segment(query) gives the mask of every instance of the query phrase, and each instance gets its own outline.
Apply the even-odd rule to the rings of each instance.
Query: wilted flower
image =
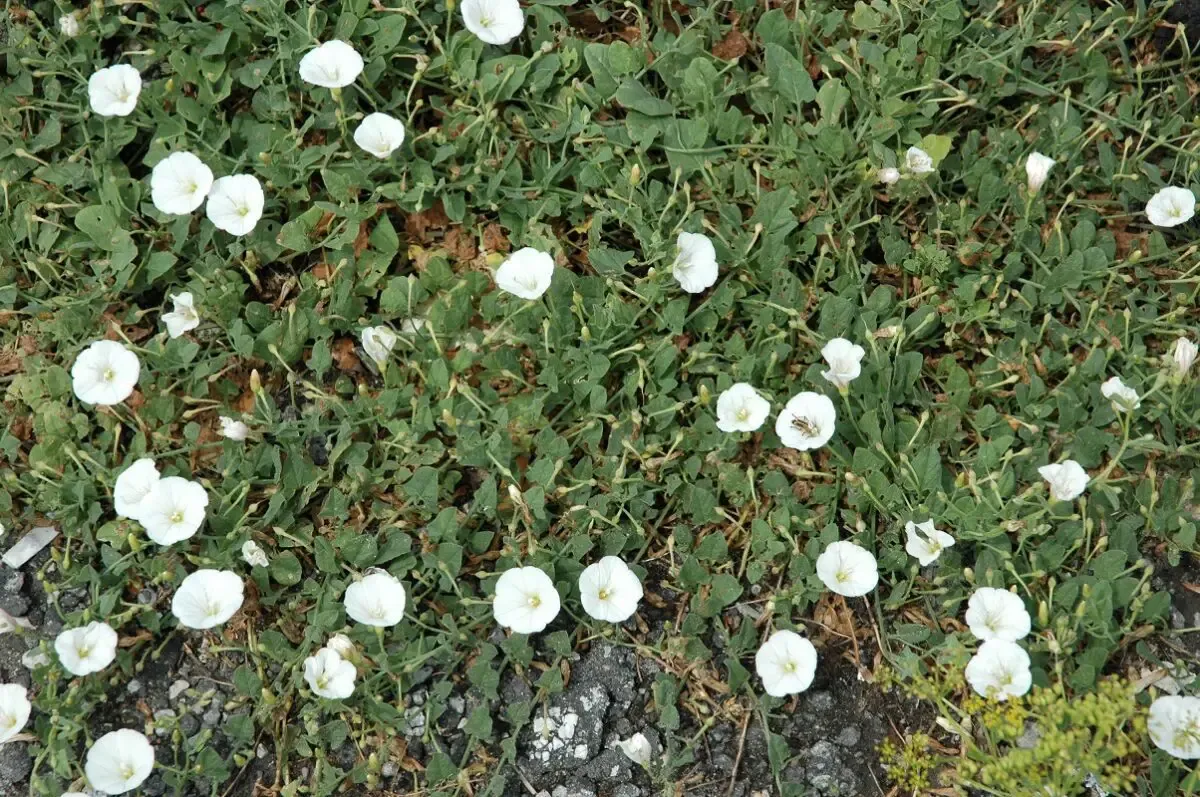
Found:
[[[677,255],[672,266],[672,274],[683,290],[689,293],[699,293],[710,287],[716,282],[719,269],[714,245],[708,237],[700,233],[680,232],[677,238]]]
[[[244,597],[244,585],[241,577],[231,571],[200,569],[187,576],[176,591],[172,601],[172,612],[182,625],[188,628],[200,630],[212,628],[229,620],[241,607]]]
[[[1194,216],[1196,200],[1192,190],[1181,187],[1170,186],[1161,189],[1151,197],[1146,206],[1146,211],[1149,221],[1156,226],[1170,228],[1186,223]]]
[[[397,335],[389,328],[385,326],[377,326],[373,327],[365,327],[361,333],[361,343],[366,354],[382,369],[388,361],[389,355],[398,340]]]
[[[139,505],[137,520],[142,524],[151,540],[161,545],[170,545],[189,538],[196,533],[204,521],[206,508],[209,501],[205,488],[199,483],[179,477],[166,477],[159,480]]]
[[[118,640],[117,632],[110,626],[102,622],[92,622],[85,626],[63,631],[55,638],[55,649],[64,668],[74,676],[83,676],[103,670],[115,659]]]
[[[463,0],[461,11],[465,27],[481,40],[488,44],[501,45],[508,43],[520,35],[524,26],[524,19],[518,0]]]
[[[81,31],[81,27],[78,18],[75,13],[61,15],[58,22],[60,31],[65,37],[72,38],[78,36]]]
[[[1025,637],[1031,631],[1031,618],[1021,598],[1013,593],[1002,589],[982,587],[974,592],[969,600],[965,616],[965,620],[971,632],[980,640],[987,641],[997,640],[1015,642]]]
[[[161,213],[175,215],[187,215],[200,208],[213,185],[214,177],[210,168],[193,153],[182,151],[171,154],[156,163],[152,170],[150,181],[152,202]]]
[[[406,602],[406,592],[399,580],[385,571],[378,570],[369,573],[362,579],[350,585],[345,592],[344,604],[347,615],[357,622],[374,627],[392,627],[403,619]]]
[[[79,354],[71,369],[73,390],[77,398],[86,404],[109,406],[122,402],[132,394],[140,374],[140,365],[137,355],[116,341],[100,340],[93,343]]]
[[[755,431],[760,428],[770,413],[770,403],[759,394],[749,383],[736,383],[719,394],[716,406],[717,428],[726,433]]]
[[[1011,641],[994,639],[984,642],[968,663],[964,674],[967,681],[976,692],[983,697],[1003,701],[1024,695],[1029,691],[1032,681],[1029,656],[1021,646]]]
[[[28,699],[26,687],[16,684],[2,684],[0,688],[0,744],[7,742],[19,733],[28,722],[33,707]]]
[[[306,53],[300,60],[299,69],[300,77],[306,82],[327,88],[339,88],[347,86],[354,82],[364,68],[363,58],[352,46],[341,40],[331,40],[320,45]]]
[[[1180,337],[1175,343],[1172,356],[1177,371],[1181,376],[1187,374],[1197,359],[1198,351],[1198,346],[1186,337]]]
[[[416,335],[424,328],[427,322],[425,318],[416,316],[401,320],[399,324],[400,332],[407,335]]]
[[[244,562],[252,567],[268,567],[270,562],[268,557],[264,550],[258,544],[252,540],[248,540],[241,546],[241,555]]]
[[[206,216],[217,228],[234,235],[245,235],[252,231],[262,216],[265,203],[265,196],[260,182],[254,176],[242,174],[222,177],[216,180],[211,187],[206,206]]]
[[[118,476],[114,485],[114,509],[119,517],[137,520],[145,505],[144,501],[161,478],[152,458],[141,458],[128,467]]]
[[[809,640],[790,630],[777,630],[758,650],[755,657],[755,667],[768,695],[775,697],[781,697],[806,691],[813,681],[818,659],[816,649]]]
[[[1049,171],[1056,163],[1055,159],[1049,157],[1039,152],[1035,151],[1028,156],[1025,166],[1027,177],[1027,186],[1030,193],[1038,192],[1047,179]]]
[[[502,574],[496,584],[493,605],[493,614],[499,624],[517,633],[530,634],[542,631],[559,613],[561,602],[553,582],[547,574],[538,568],[529,566],[510,569]]]
[[[326,648],[336,651],[343,658],[349,660],[354,658],[358,655],[356,646],[346,635],[338,633],[331,636],[326,644]]]
[[[15,632],[18,628],[28,630],[34,628],[34,624],[25,617],[17,617],[11,614],[2,608],[0,608],[0,635]],[[3,526],[0,524],[0,534],[3,534]]]
[[[40,647],[36,647],[27,651],[21,656],[21,664],[31,671],[50,665],[50,658]]]
[[[1136,390],[1124,384],[1120,377],[1114,376],[1103,383],[1100,389],[1103,396],[1112,402],[1114,410],[1118,412],[1137,410],[1140,406],[1140,399]]]
[[[357,127],[353,135],[355,143],[362,149],[380,159],[385,159],[401,146],[405,137],[405,127],[402,121],[385,113],[376,112],[367,115]]]
[[[827,588],[836,593],[848,597],[857,597],[865,595],[874,589],[878,582],[878,571],[876,559],[870,552],[855,543],[847,541],[839,541],[830,544],[818,557],[815,567],[818,577]]]
[[[123,117],[129,115],[135,109],[142,86],[140,74],[136,68],[127,64],[120,64],[96,70],[88,80],[88,91],[90,107],[97,114],[104,117]]]
[[[648,766],[652,756],[652,745],[644,734],[636,733],[627,740],[618,740],[617,745],[631,762],[643,767]]]
[[[331,699],[343,699],[349,697],[354,691],[357,672],[355,666],[344,659],[337,651],[326,647],[304,661],[304,678],[314,693],[321,697]]]
[[[861,361],[865,355],[865,350],[860,346],[846,339],[838,337],[830,340],[823,347],[821,353],[829,367],[828,371],[822,372],[822,376],[840,390],[845,390],[849,384],[861,374]]]
[[[184,292],[170,297],[173,303],[173,311],[162,314],[162,319],[167,327],[169,338],[177,338],[189,331],[198,327],[200,323],[200,318],[195,308],[193,296],[190,292]]]
[[[541,297],[550,286],[555,266],[553,258],[549,254],[530,247],[525,247],[513,253],[500,265],[495,275],[495,282],[500,289],[524,299],[532,300]]]
[[[109,795],[118,795],[135,789],[149,777],[154,765],[154,749],[145,735],[133,729],[121,729],[104,734],[88,750],[85,763],[85,774],[92,788]]]
[[[1200,697],[1186,696],[1160,696],[1154,700],[1150,707],[1147,723],[1147,729],[1153,743],[1171,756],[1182,759],[1191,759],[1200,758]]]
[[[218,418],[221,428],[221,435],[228,439],[237,442],[242,442],[246,440],[249,434],[249,427],[243,422],[227,416],[220,416]]]
[[[1038,472],[1049,485],[1051,497],[1058,501],[1072,501],[1079,497],[1085,490],[1089,482],[1089,477],[1086,471],[1078,462],[1069,459],[1060,463],[1044,465],[1038,468]]]
[[[616,623],[622,622],[634,614],[643,595],[643,590],[640,580],[624,561],[615,556],[605,556],[600,561],[585,568],[580,575],[578,582],[583,608],[594,619]]]
[[[917,175],[929,174],[935,170],[934,164],[931,156],[921,148],[913,146],[907,150],[905,158],[905,166],[910,173]]]
[[[803,451],[817,449],[828,443],[834,433],[836,420],[836,410],[832,402],[826,395],[806,391],[797,394],[789,400],[777,418],[775,429],[781,441],[785,446]]]
[[[876,175],[879,182],[889,185],[893,185],[901,179],[900,171],[894,167],[885,167],[878,170]]]
[[[948,533],[935,528],[933,519],[918,524],[911,521],[906,522],[905,529],[907,537],[906,550],[910,555],[916,558],[921,566],[928,566],[938,559],[945,548],[953,546],[955,542],[954,537]]]

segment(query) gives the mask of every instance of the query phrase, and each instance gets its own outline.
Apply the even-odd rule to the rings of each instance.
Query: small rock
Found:
[[[32,770],[32,760],[28,751],[27,745],[22,744],[9,743],[0,746],[0,785],[13,786],[21,783],[28,777]],[[3,792],[8,793],[7,788]]]
[[[190,687],[190,683],[188,681],[180,679],[172,683],[168,690],[168,696],[171,701],[174,701]]]
[[[211,728],[216,726],[221,723],[222,714],[220,708],[217,706],[213,706],[202,715],[201,719],[204,726]]]
[[[399,766],[394,762],[388,761],[383,763],[381,770],[382,776],[386,778],[392,778],[399,772]]]
[[[200,722],[192,713],[185,713],[179,721],[178,725],[181,732],[185,737],[190,737],[197,733],[200,729]]]
[[[1027,722],[1023,733],[1016,742],[1017,747],[1021,749],[1032,749],[1036,747],[1041,738],[1041,733],[1034,722]]]
[[[859,729],[854,726],[848,726],[841,731],[835,739],[835,743],[843,747],[854,747],[860,740],[861,735]]]
[[[147,797],[158,797],[166,793],[166,785],[161,776],[154,772],[143,784],[141,788],[143,794],[147,795]]]
[[[140,591],[137,596],[137,602],[142,605],[148,605],[152,604],[156,601],[157,597],[156,591],[149,588],[145,588]]]
[[[176,718],[176,712],[171,709],[161,709],[153,712],[154,724],[155,724],[154,731],[155,735],[165,737],[170,734],[171,728],[175,723],[171,721]]]
[[[617,787],[612,791],[613,797],[641,797],[642,791],[636,785],[629,783],[617,785]]]
[[[129,694],[139,694],[142,690],[143,686],[140,680],[136,678],[133,678],[127,684],[126,689]]]
[[[256,746],[256,758],[261,759],[266,758],[269,753],[268,747],[261,743]]]
[[[4,578],[2,586],[3,591],[9,593],[19,593],[23,588],[25,581],[25,573],[17,571],[12,571]]]

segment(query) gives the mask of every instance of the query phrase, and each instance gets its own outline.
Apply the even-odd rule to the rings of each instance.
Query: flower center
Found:
[[[329,680],[328,676],[322,673],[316,680],[316,684],[319,689],[323,689],[327,688]]]
[[[90,656],[91,648],[87,646],[84,646],[77,648],[77,654],[80,659],[86,659]]]
[[[169,517],[169,521],[174,524],[182,523],[184,519],[184,514],[182,510],[176,509]]]
[[[746,421],[749,416],[749,410],[743,405],[736,413],[736,418],[740,421]]]
[[[835,573],[835,578],[838,583],[844,583],[850,579],[850,572],[845,569],[840,569]]]
[[[541,606],[542,601],[539,595],[530,595],[527,602],[531,608],[537,608]]]
[[[381,604],[377,604],[372,610],[372,616],[378,619],[383,619],[386,615],[386,610]]]
[[[130,780],[135,774],[134,767],[128,763],[122,763],[120,770],[121,775],[124,780]]]
[[[194,180],[187,183],[185,187],[185,192],[190,194],[198,191],[198,185]]]
[[[798,416],[792,419],[792,426],[806,436],[814,436],[818,433],[814,424],[806,418]]]
[[[795,673],[797,669],[797,664],[793,661],[789,660],[784,663],[783,669],[786,673],[790,674]]]
[[[235,213],[240,216],[244,218],[248,216],[250,212],[249,207],[244,205],[240,205],[235,208]]]
[[[486,28],[490,28],[494,23],[494,19],[490,16],[484,16],[480,17],[479,23],[482,27]]]
[[[207,603],[206,612],[209,617],[217,617],[220,613],[220,606],[216,601]]]
[[[116,375],[115,370],[108,366],[102,373],[102,380],[106,382],[110,382],[114,381]]]
[[[601,601],[605,601],[609,598],[610,594],[609,590],[606,588],[601,588],[598,592],[598,597]]]

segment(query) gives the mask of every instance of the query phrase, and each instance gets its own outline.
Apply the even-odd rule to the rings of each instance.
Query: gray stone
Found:
[[[133,678],[126,684],[126,691],[130,694],[139,694],[142,690],[143,686],[141,681],[137,678]]]
[[[157,597],[156,591],[150,588],[145,588],[140,591],[137,596],[137,602],[142,605],[148,605],[152,604],[156,601]]]
[[[1041,734],[1035,723],[1031,722],[1027,722],[1023,733],[1016,741],[1017,747],[1021,749],[1033,749],[1037,745],[1041,738]]]
[[[389,778],[395,777],[399,770],[399,766],[393,761],[388,761],[383,763],[381,770],[382,777]]]
[[[857,777],[853,768],[842,759],[843,753],[833,743],[823,740],[815,744],[806,753],[806,779],[814,797],[848,797],[859,793]]]
[[[617,786],[612,793],[614,797],[641,797],[642,792],[640,788],[633,784],[629,783],[624,783]]]
[[[808,710],[816,712],[828,712],[833,710],[835,706],[835,701],[832,695],[828,692],[820,691],[822,692],[814,692],[809,695],[806,702]]]
[[[201,720],[204,726],[209,728],[216,727],[221,721],[222,717],[222,713],[219,706],[214,705],[202,715]]]
[[[185,737],[191,737],[200,730],[200,722],[192,713],[185,713],[180,719],[178,725],[181,732]]]
[[[174,701],[190,687],[190,683],[188,681],[180,679],[172,683],[168,690],[168,696],[169,700]]]
[[[841,731],[835,739],[835,742],[842,747],[854,747],[859,743],[861,736],[859,729],[855,726],[848,726]]]
[[[20,784],[28,777],[32,770],[32,761],[26,744],[9,742],[0,746],[0,785],[13,786]],[[6,788],[3,793],[9,793]]]

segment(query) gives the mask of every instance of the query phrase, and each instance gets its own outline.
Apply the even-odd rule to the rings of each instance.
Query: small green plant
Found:
[[[890,738],[884,740],[879,747],[880,760],[890,781],[904,792],[919,793],[932,786],[932,775],[939,761],[930,749],[931,738],[923,733],[914,733],[898,745]]]

